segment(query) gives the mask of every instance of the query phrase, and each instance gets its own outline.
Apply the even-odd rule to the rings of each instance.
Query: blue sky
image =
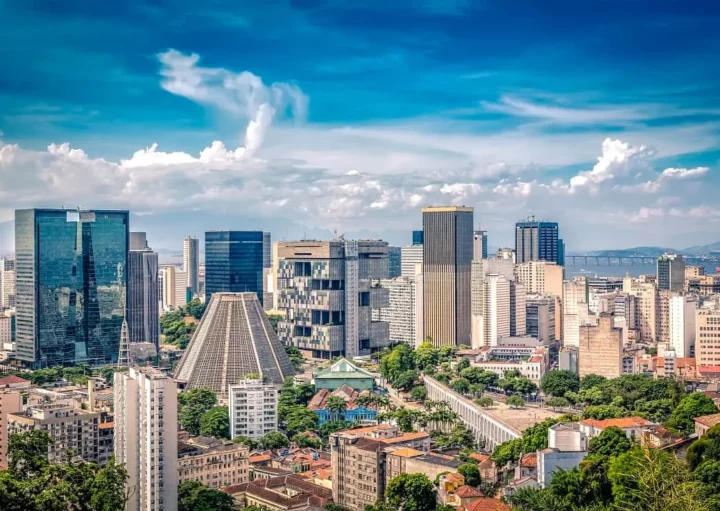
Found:
[[[360,236],[379,236],[398,244],[409,242],[409,231],[420,226],[422,205],[448,203],[473,205],[494,246],[511,244],[514,221],[531,214],[559,221],[569,251],[651,244],[679,247],[720,241],[719,165],[720,159],[720,5],[711,2],[611,1],[598,2],[386,1],[200,2],[159,0],[113,4],[79,1],[0,2],[0,221],[11,220],[14,207],[73,204],[130,208],[135,229],[147,229],[155,247],[174,248],[185,234],[199,235],[207,228],[254,228],[271,230],[276,237],[327,236],[334,230]]]

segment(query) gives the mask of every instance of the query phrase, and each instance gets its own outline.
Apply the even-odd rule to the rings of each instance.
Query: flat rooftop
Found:
[[[496,401],[491,409],[482,409],[482,411],[493,417],[521,433],[532,426],[549,418],[560,418],[563,414],[550,411],[546,409],[527,407],[519,409],[510,408],[506,404]]]

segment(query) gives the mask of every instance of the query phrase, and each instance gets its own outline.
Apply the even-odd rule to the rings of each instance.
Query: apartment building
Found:
[[[14,376],[9,376],[4,378],[0,379],[0,470],[7,469],[7,450],[9,438],[8,423],[8,415],[21,412],[23,408],[22,396],[20,390],[12,386],[17,385],[21,382],[30,383],[21,378]]]
[[[562,296],[563,272],[563,268],[552,262],[542,261],[529,261],[515,265],[515,274],[516,280],[524,285],[528,293],[533,294],[542,294],[554,296]]]
[[[647,343],[653,343],[657,341],[657,331],[658,291],[654,282],[641,279],[634,279],[630,277],[626,277],[623,282],[623,291],[631,295],[635,296],[636,311],[635,311],[638,340]]]
[[[63,403],[55,403],[30,406],[24,411],[9,413],[7,417],[7,425],[8,435],[35,430],[46,431],[53,441],[48,448],[48,460],[52,463],[66,462],[75,457],[79,457],[88,462],[98,462],[98,440],[100,416],[100,412],[88,412]]]
[[[396,344],[400,342],[406,342],[415,346],[422,341],[421,337],[422,333],[418,334],[417,329],[417,319],[418,313],[423,314],[418,309],[417,298],[416,279],[407,277],[399,277],[380,280],[380,286],[388,291],[388,307],[381,309],[372,309],[372,321],[388,322],[389,326],[389,339],[391,343]]]
[[[695,354],[698,370],[700,371],[701,367],[714,366],[720,366],[720,309],[698,309],[696,317],[696,335]]]
[[[671,297],[668,306],[668,346],[672,347],[677,357],[684,358],[693,356],[696,342],[696,317],[697,301],[695,297],[678,294]]]
[[[246,446],[229,441],[222,441],[214,438],[197,436],[199,437],[190,437],[178,443],[178,483],[197,481],[212,489],[218,490],[224,487],[241,484],[249,482],[249,451]]]
[[[240,436],[246,436],[256,441],[269,432],[277,431],[278,421],[277,409],[278,405],[278,393],[277,386],[271,382],[265,382],[255,379],[241,379],[235,384],[229,385],[229,401],[230,427],[231,439]]]
[[[116,461],[126,467],[128,473],[127,488],[132,494],[126,505],[126,511],[177,511],[178,474],[177,463],[177,387],[175,381],[152,367],[137,368],[131,367],[127,373],[116,372],[114,376],[115,448]]]
[[[598,325],[584,325],[580,327],[579,352],[579,374],[581,378],[589,374],[596,374],[610,379],[619,377],[622,373],[623,349],[623,342],[622,329],[614,327],[612,314],[604,313],[599,315]]]
[[[566,347],[575,347],[579,346],[579,342],[580,326],[587,324],[589,317],[588,294],[587,281],[583,278],[578,278],[571,281],[564,282],[563,287],[563,304],[562,308],[563,318],[563,345]]]
[[[554,342],[556,339],[555,335],[556,331],[556,297],[536,294],[526,296],[526,334],[536,338],[543,342]]]

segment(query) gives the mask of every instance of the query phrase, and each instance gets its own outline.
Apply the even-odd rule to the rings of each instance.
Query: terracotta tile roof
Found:
[[[481,463],[489,459],[489,455],[478,453],[472,453],[468,456],[472,459],[478,462],[479,463]]]
[[[406,433],[397,437],[377,439],[380,443],[381,442],[388,444],[394,444],[399,443],[426,438],[430,435],[426,432],[415,432],[413,433]]]
[[[253,455],[255,456],[250,456],[248,459],[249,463],[257,463],[271,460],[271,456],[269,455]]]
[[[455,473],[451,472],[444,475],[447,482],[455,482],[464,483],[464,478],[465,477],[458,473]]]
[[[0,379],[0,386],[5,385],[12,385],[17,384],[30,383],[30,381],[22,378],[15,375],[9,375]]]
[[[480,498],[469,503],[464,506],[465,511],[511,511],[511,507],[503,503],[499,500],[490,498]]]
[[[641,417],[634,416],[636,417],[629,417],[600,420],[588,419],[582,421],[582,424],[600,429],[605,429],[614,426],[623,429],[644,426],[651,426],[652,423]]]
[[[332,500],[332,490],[316,485],[297,475],[287,475],[268,479],[257,479],[251,482],[238,485],[232,485],[221,490],[229,495],[250,494],[257,498],[271,502],[285,508],[323,507],[328,502]],[[290,496],[285,492],[285,488],[291,488],[294,494]]]
[[[100,423],[98,426],[99,429],[114,429],[114,422],[107,422],[103,423]]]
[[[534,355],[530,357],[529,362],[532,363],[539,363],[543,361],[543,356],[541,355]]]
[[[698,372],[703,373],[709,373],[713,374],[720,373],[720,366],[698,366],[697,368]]]
[[[463,485],[458,488],[455,492],[458,497],[462,498],[484,497],[483,493],[472,487],[467,485]]]
[[[408,447],[403,447],[405,448],[400,448],[392,452],[392,454],[397,456],[404,457],[414,457],[419,456],[423,454],[422,452]]]
[[[529,453],[531,454],[526,454],[522,457],[520,462],[520,466],[526,468],[537,468],[537,453]]]
[[[696,360],[693,358],[678,358],[676,361],[676,365],[678,368],[693,367],[696,365]]]
[[[704,426],[708,427],[712,427],[720,424],[720,413],[709,415],[695,418],[694,421],[699,423]]]

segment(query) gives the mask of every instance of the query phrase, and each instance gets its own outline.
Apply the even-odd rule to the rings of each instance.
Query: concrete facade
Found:
[[[702,366],[720,366],[720,309],[699,309],[696,313],[696,333],[695,356],[698,369]]]
[[[239,436],[246,436],[256,441],[269,432],[277,431],[278,419],[277,411],[278,401],[278,390],[274,384],[252,379],[245,379],[230,385],[228,393],[229,397],[230,433],[232,438]]]
[[[589,374],[596,374],[610,379],[619,377],[622,373],[623,347],[622,329],[615,328],[613,324],[613,317],[609,314],[601,314],[597,325],[585,325],[580,327],[579,358],[579,374],[581,378]]]

